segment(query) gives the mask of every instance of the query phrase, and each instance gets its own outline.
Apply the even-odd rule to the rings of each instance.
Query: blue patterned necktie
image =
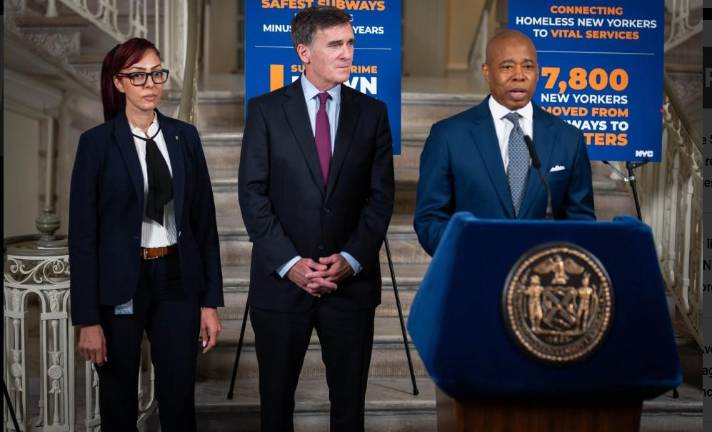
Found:
[[[524,141],[524,135],[519,123],[520,115],[515,112],[511,112],[504,117],[514,125],[509,137],[508,150],[509,161],[507,172],[509,185],[515,212],[518,216],[526,186],[529,167],[529,155],[528,150]]]

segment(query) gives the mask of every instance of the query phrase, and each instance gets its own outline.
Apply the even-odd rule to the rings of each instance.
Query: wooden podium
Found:
[[[596,404],[572,403],[548,403],[533,401],[486,401],[465,403],[454,400],[437,388],[436,393],[438,432],[574,432],[638,432],[642,408],[642,401],[625,403]]]

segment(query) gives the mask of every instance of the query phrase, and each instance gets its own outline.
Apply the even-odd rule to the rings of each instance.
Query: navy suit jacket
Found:
[[[352,255],[363,267],[361,272],[342,281],[336,291],[319,299],[336,307],[349,310],[375,307],[380,301],[381,280],[379,254],[392,214],[394,195],[394,179],[391,135],[385,103],[342,85],[340,112],[328,182],[324,185],[314,138],[300,80],[290,85],[250,100],[242,145],[238,182],[240,206],[245,226],[253,244],[251,265],[249,301],[251,305],[263,309],[287,312],[304,312],[318,301],[288,279],[277,274],[277,270],[295,256],[316,259],[344,251]]]
[[[420,244],[430,255],[434,254],[451,215],[459,211],[472,212],[477,218],[496,219],[514,219],[515,213],[487,97],[481,104],[433,125],[421,155],[414,224]],[[534,105],[533,116],[533,141],[542,164],[541,169],[551,188],[553,215],[555,219],[595,220],[591,170],[583,135],[579,130]],[[543,219],[546,215],[547,199],[545,190],[534,168],[530,168],[525,193],[517,219]]]
[[[138,286],[141,261],[140,254],[141,230],[144,211],[144,191],[142,171],[127,118],[123,111],[113,119],[83,133],[80,138],[71,181],[69,227],[69,245],[71,272],[72,321],[74,325],[99,324],[99,306],[123,304],[133,297]],[[176,223],[182,283],[185,292],[196,296],[201,306],[223,306],[221,265],[213,196],[207,166],[197,130],[192,125],[156,113],[167,147],[172,168]]]

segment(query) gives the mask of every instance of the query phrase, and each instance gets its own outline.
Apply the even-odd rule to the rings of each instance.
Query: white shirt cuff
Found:
[[[358,261],[350,254],[347,252],[343,251],[339,253],[347,260],[347,261],[351,267],[354,273],[354,275],[359,273],[362,269],[362,267]]]
[[[278,269],[277,270],[278,275],[282,278],[286,277],[285,276],[288,272],[301,258],[300,256],[295,256],[290,260]]]

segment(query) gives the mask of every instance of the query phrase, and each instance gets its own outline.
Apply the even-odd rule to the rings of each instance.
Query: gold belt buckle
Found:
[[[153,260],[158,258],[161,256],[150,256],[149,253],[152,248],[142,248],[141,252],[142,254],[142,258],[145,260]]]

